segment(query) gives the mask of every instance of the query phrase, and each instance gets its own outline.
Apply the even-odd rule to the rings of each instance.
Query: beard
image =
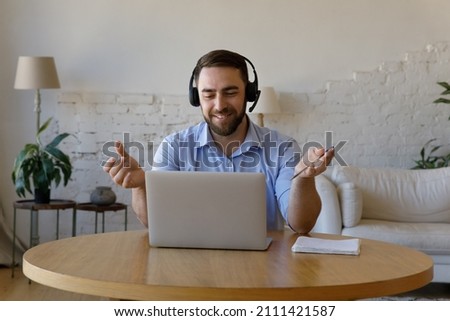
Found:
[[[228,136],[234,133],[238,127],[242,122],[245,116],[246,109],[242,107],[242,111],[239,115],[233,110],[226,108],[220,112],[216,113],[209,113],[207,118],[204,114],[204,119],[207,124],[212,131],[216,134],[222,136]],[[215,115],[222,115],[227,117],[226,121],[221,122],[221,121],[217,124],[213,122]]]

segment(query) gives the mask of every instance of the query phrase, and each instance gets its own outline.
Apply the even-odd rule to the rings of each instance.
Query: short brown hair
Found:
[[[239,70],[241,74],[242,79],[247,86],[248,80],[248,70],[246,62],[246,58],[239,54],[231,51],[225,50],[215,50],[206,54],[199,59],[193,73],[196,82],[198,82],[199,75],[203,67],[233,67]]]

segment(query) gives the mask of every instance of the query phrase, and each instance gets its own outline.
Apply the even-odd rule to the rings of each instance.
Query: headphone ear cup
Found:
[[[196,107],[200,106],[200,102],[198,90],[196,87],[192,87],[189,92],[189,99],[192,106]]]
[[[191,105],[195,107],[196,107],[200,106],[200,102],[198,90],[197,88],[193,86],[194,80],[194,74],[192,74],[192,75],[189,82],[189,100]]]
[[[256,100],[257,94],[258,89],[257,88],[256,84],[253,82],[249,82],[246,87],[246,99],[248,102],[252,102]]]

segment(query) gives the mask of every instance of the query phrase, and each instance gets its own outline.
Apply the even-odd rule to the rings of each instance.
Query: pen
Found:
[[[310,167],[308,166],[305,167],[293,176],[291,179],[292,180],[298,176],[302,173],[308,168]],[[333,148],[334,148],[334,146],[330,146],[332,147],[327,148],[324,153],[324,155],[330,150]],[[313,165],[320,159],[323,155],[322,155],[312,162]]]

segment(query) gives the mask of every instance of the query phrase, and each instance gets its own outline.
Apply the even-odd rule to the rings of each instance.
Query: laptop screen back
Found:
[[[146,178],[149,236],[150,246],[162,247],[234,249],[257,250],[265,250],[268,246],[266,220],[266,191],[265,178],[262,173],[235,173],[164,171],[147,171]]]

